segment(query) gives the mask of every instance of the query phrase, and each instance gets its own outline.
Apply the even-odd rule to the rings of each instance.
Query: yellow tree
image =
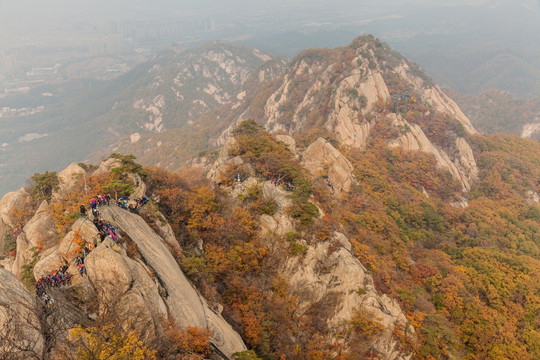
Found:
[[[155,351],[148,350],[138,336],[135,330],[125,334],[116,329],[114,325],[106,325],[104,326],[92,327],[84,328],[80,326],[71,330],[69,340],[65,346],[58,352],[57,359],[99,360],[141,360],[156,359]]]

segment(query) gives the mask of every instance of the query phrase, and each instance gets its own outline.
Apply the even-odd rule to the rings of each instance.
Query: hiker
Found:
[[[79,272],[81,276],[84,276],[84,265],[80,264],[79,263],[78,268]]]
[[[137,179],[136,177],[135,182],[136,180],[136,186],[138,187],[140,182],[138,177]]]
[[[80,214],[82,217],[86,216],[87,211],[84,205],[82,203],[80,206]]]
[[[93,207],[95,208],[92,208],[92,214],[94,218],[97,218],[99,216],[99,212],[98,212],[97,208]]]

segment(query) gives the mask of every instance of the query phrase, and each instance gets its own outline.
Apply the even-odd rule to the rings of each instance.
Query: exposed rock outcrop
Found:
[[[407,150],[421,151],[432,154],[440,167],[445,168],[450,171],[454,178],[460,182],[464,191],[469,191],[473,182],[477,179],[478,174],[478,170],[472,150],[467,142],[462,138],[458,137],[455,144],[458,151],[453,161],[443,149],[436,146],[430,141],[422,130],[419,125],[409,123],[398,116],[391,114],[390,116],[393,120],[395,125],[401,125],[409,130],[389,143],[389,147],[401,147]]]
[[[534,190],[530,190],[526,192],[527,203],[530,205],[533,204],[539,204],[540,202],[540,198],[539,194],[535,191]]]
[[[17,236],[16,242],[17,246],[16,256],[9,270],[13,273],[18,277],[21,277],[23,270],[23,265],[27,264],[31,259],[33,254],[30,243],[23,232]]]
[[[58,174],[59,184],[59,189],[53,194],[53,198],[58,198],[64,194],[65,194],[72,190],[75,185],[80,178],[85,174],[85,170],[80,166],[76,162],[71,163],[71,164]]]
[[[66,234],[59,244],[45,251],[41,254],[40,259],[35,265],[33,270],[35,279],[38,279],[52,270],[57,269],[61,266],[69,263],[72,258],[81,250],[76,242],[76,238],[86,242],[92,242],[97,243],[98,237],[98,233],[96,228],[92,222],[85,218],[83,218],[76,221],[71,227],[71,231]],[[76,273],[76,268],[74,266],[69,270]]]
[[[99,168],[93,173],[96,174],[101,174],[108,173],[114,168],[122,166],[122,164],[120,160],[116,158],[111,157],[106,160],[101,162]]]
[[[161,332],[160,316],[167,318],[167,307],[159,294],[159,280],[151,278],[152,271],[141,261],[131,259],[122,248],[115,244],[111,239],[107,239],[88,255],[86,262],[88,278],[107,303],[113,303],[124,312],[129,315],[130,320],[145,337],[152,338]]]
[[[367,141],[371,127],[370,123],[359,119],[360,115],[364,115],[373,109],[374,104],[378,101],[385,101],[390,98],[389,91],[381,75],[381,73],[370,69],[367,64],[363,64],[360,68],[354,69],[349,76],[342,80],[336,91],[333,113],[330,115],[326,126],[329,130],[333,130],[338,136],[339,141],[343,144],[363,148]],[[362,96],[366,99],[364,104],[358,104],[357,97]],[[356,58],[357,62],[362,62],[361,58]],[[361,111],[358,107],[362,107]]]
[[[307,148],[303,155],[303,166],[314,176],[323,176],[327,177],[333,191],[338,194],[342,192],[347,192],[355,181],[353,174],[353,166],[345,157],[326,140],[322,138],[319,138]]]
[[[224,171],[228,166],[233,165],[239,166],[243,164],[242,158],[238,156],[234,157],[230,157],[229,153],[233,148],[235,143],[234,138],[229,138],[220,152],[219,156],[211,167],[207,174],[207,178],[215,182],[219,182],[219,177],[222,171]]]
[[[522,130],[520,136],[523,138],[530,138],[537,133],[540,132],[540,123],[529,123],[524,125],[523,124]]]
[[[55,225],[48,208],[49,204],[45,201],[43,201],[34,215],[23,228],[23,231],[31,245],[38,248],[48,248],[55,244],[57,240],[57,233]]]
[[[54,246],[57,240],[57,234],[55,226],[48,209],[48,203],[44,200],[33,217],[28,222],[24,227],[22,232],[17,236],[17,248],[16,257],[11,269],[14,274],[20,277],[22,273],[22,267],[30,261],[34,256],[34,252]]]
[[[277,140],[282,142],[286,144],[291,152],[294,153],[296,153],[296,141],[291,137],[287,135],[279,135],[279,134],[275,136]]]
[[[7,234],[10,230],[9,227],[5,224],[2,218],[0,216],[0,257],[4,255],[5,255],[6,251],[5,252],[6,232]]]
[[[410,359],[412,355],[402,353],[396,340],[392,334],[393,329],[397,326],[407,329],[409,335],[414,331],[408,323],[397,302],[385,295],[379,296],[374,285],[373,280],[359,260],[350,253],[351,244],[343,234],[335,233],[333,241],[341,244],[337,248],[329,242],[320,243],[313,246],[309,246],[307,252],[301,257],[291,257],[286,263],[282,270],[283,276],[288,279],[290,292],[298,297],[298,313],[303,313],[315,304],[327,298],[332,298],[334,304],[327,320],[327,325],[334,337],[343,331],[356,310],[367,312],[384,327],[382,334],[376,339],[374,346],[387,360],[404,359]]]
[[[472,134],[477,134],[476,128],[474,128],[469,120],[456,103],[447,96],[437,85],[433,87],[425,90],[421,99],[433,105],[437,111],[448,114],[457,119],[461,124],[467,133]]]
[[[24,205],[29,199],[29,195],[25,189],[21,188],[20,190],[6,194],[0,201],[0,218],[3,220],[4,224],[12,228],[16,225],[16,220],[12,210],[17,209],[22,209]]]
[[[246,348],[241,338],[223,318],[212,310],[187,279],[170,253],[160,237],[138,216],[116,207],[102,207],[102,216],[117,225],[132,239],[141,255],[145,264],[152,269],[156,277],[166,293],[163,300],[167,306],[169,313],[180,326],[196,326],[210,329],[213,335],[212,340],[219,347],[221,351],[230,356],[234,352],[246,350]]]
[[[0,340],[0,351],[4,354],[9,354],[9,349],[3,347],[8,344],[16,351],[17,355],[24,355],[30,358],[40,354],[43,347],[43,339],[36,326],[40,323],[35,312],[36,307],[33,296],[28,292],[24,286],[12,273],[5,269],[0,269]],[[22,348],[22,351],[16,347]]]

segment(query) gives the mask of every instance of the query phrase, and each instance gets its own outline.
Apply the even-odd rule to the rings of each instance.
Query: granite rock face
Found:
[[[355,181],[353,173],[354,168],[350,162],[336,149],[327,141],[323,138],[319,138],[307,148],[303,155],[303,166],[310,172],[312,176],[322,176],[327,177],[329,183],[334,193],[339,194],[343,192],[347,192]]]
[[[5,269],[0,268],[0,338],[7,341],[0,341],[0,353],[5,354],[10,354],[10,347],[14,354],[26,356],[33,359],[35,355],[40,355],[43,348],[44,341],[42,336],[36,328],[38,321],[35,300],[15,275]],[[23,349],[22,351],[12,347],[19,347]]]
[[[407,329],[409,334],[413,334],[414,330],[408,323],[396,300],[377,293],[371,276],[367,270],[351,252],[351,243],[343,234],[336,232],[332,241],[308,246],[307,252],[302,256],[296,256],[289,258],[281,270],[284,278],[288,279],[290,292],[298,298],[298,313],[303,313],[315,304],[327,298],[333,298],[334,304],[333,310],[327,320],[327,325],[331,334],[337,338],[339,334],[345,330],[347,322],[351,319],[356,311],[366,312],[383,326],[384,330],[375,340],[373,346],[382,354],[384,359],[393,360],[400,360],[411,359],[412,355],[401,351],[398,343],[391,332],[397,327]]]
[[[211,329],[212,333],[212,340],[221,351],[229,356],[235,352],[246,350],[243,340],[221,316],[213,311],[202,296],[198,293],[188,280],[167,248],[162,238],[157,235],[139,216],[113,206],[101,208],[102,216],[123,231],[136,245],[142,260],[147,268],[151,269],[157,281],[162,288],[162,300],[165,305],[170,316],[181,326],[194,326]],[[120,285],[125,287],[132,283],[135,265],[128,262],[119,262],[117,271],[122,274]],[[148,279],[143,280],[148,283]]]

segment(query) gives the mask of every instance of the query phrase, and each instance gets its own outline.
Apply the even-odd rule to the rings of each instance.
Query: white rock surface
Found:
[[[88,278],[95,288],[99,290],[107,302],[117,302],[122,311],[129,314],[139,332],[150,338],[158,334],[161,328],[160,317],[167,317],[167,308],[159,293],[159,284],[157,280],[151,278],[152,271],[142,262],[131,259],[122,248],[115,244],[112,240],[107,238],[104,242],[99,245],[88,255],[86,263]]]
[[[303,166],[310,172],[312,176],[327,176],[333,191],[338,194],[342,192],[347,192],[355,181],[353,173],[354,168],[350,162],[336,149],[327,141],[323,138],[319,138],[307,148],[303,155]]]
[[[235,145],[235,141],[233,137],[228,138],[220,153],[218,157],[214,163],[211,167],[207,174],[207,178],[215,182],[219,182],[219,178],[221,173],[230,165],[234,165],[238,166],[243,164],[243,160],[239,156],[233,157],[230,156],[229,153]]]
[[[526,192],[527,202],[530,206],[532,204],[536,204],[540,203],[540,198],[539,194],[535,191],[534,190],[530,190]]]
[[[25,203],[29,199],[29,195],[23,187],[17,191],[8,193],[0,201],[0,217],[6,225],[13,228],[15,225],[15,219],[13,215],[13,209],[21,209]]]
[[[76,236],[80,237],[84,242],[97,244],[99,239],[99,234],[94,224],[86,218],[81,218],[74,223],[71,228],[71,231],[66,234],[59,244],[45,251],[40,254],[40,259],[35,265],[33,270],[35,279],[37,279],[53,270],[57,269],[61,266],[67,264],[71,264],[73,260],[81,250],[74,241]]]
[[[106,160],[101,162],[99,168],[93,173],[96,174],[101,174],[108,173],[114,168],[122,166],[122,164],[120,160],[115,158],[110,158]]]
[[[27,239],[33,247],[42,248],[46,249],[56,244],[57,240],[57,233],[55,225],[48,208],[49,206],[47,201],[43,201],[34,215],[26,224],[23,229],[23,231]]]
[[[469,191],[473,182],[478,178],[478,168],[472,150],[467,142],[462,138],[458,137],[456,140],[456,146],[458,153],[453,161],[444,150],[436,146],[430,141],[422,130],[418,124],[411,124],[394,114],[388,115],[394,119],[394,125],[401,125],[406,127],[410,130],[388,143],[390,147],[401,147],[407,150],[420,151],[433,154],[439,166],[450,171],[454,178],[460,182],[464,191]]]
[[[462,125],[467,133],[472,134],[477,134],[477,132],[469,120],[456,103],[445,94],[438,86],[433,87],[425,90],[423,95],[422,100],[427,102],[433,105],[437,111],[448,114],[456,118]]]
[[[59,199],[62,195],[67,193],[72,190],[75,185],[83,176],[86,171],[75,162],[71,163],[71,164],[58,174],[59,184],[59,189],[53,195],[53,199]]]
[[[247,349],[241,338],[222,317],[213,312],[204,299],[200,296],[187,279],[170,253],[160,237],[138,216],[116,207],[105,207],[101,210],[104,218],[115,224],[126,233],[135,243],[147,266],[153,270],[160,283],[166,291],[167,295],[164,300],[171,315],[180,326],[196,326],[210,329],[213,334],[213,340],[220,350],[229,356],[235,352]]]
[[[352,246],[343,234],[336,233],[333,240],[343,245],[333,252],[329,253],[330,242],[320,243],[314,246],[309,246],[305,255],[291,257],[286,263],[282,270],[283,277],[288,279],[290,292],[298,297],[298,310],[300,314],[328,295],[337,294],[337,304],[326,322],[334,337],[343,331],[356,310],[361,310],[369,312],[384,326],[384,332],[375,340],[374,347],[382,353],[385,359],[391,360],[400,359],[410,359],[412,355],[400,353],[396,339],[392,335],[392,331],[396,325],[405,326],[412,332],[412,328],[407,324],[407,320],[396,301],[389,298],[385,295],[379,296],[375,288],[372,278],[357,258],[353,256],[348,249]]]
[[[285,135],[277,135],[275,136],[276,140],[280,141],[286,144],[291,152],[294,153],[296,153],[296,142],[291,136]]]

